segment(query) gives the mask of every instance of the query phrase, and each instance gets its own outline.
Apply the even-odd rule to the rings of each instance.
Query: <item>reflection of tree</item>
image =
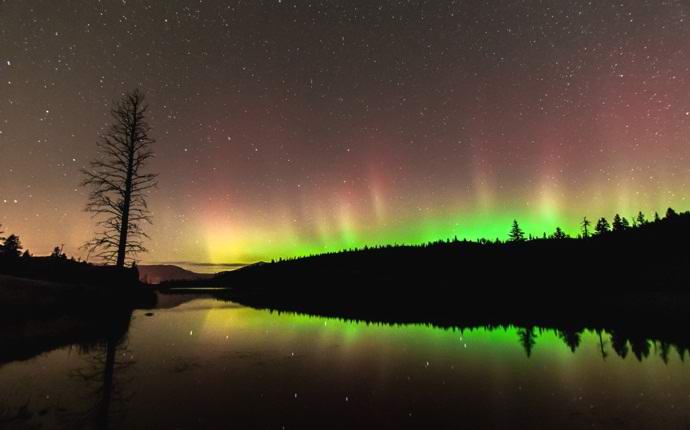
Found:
[[[619,357],[620,355],[621,359],[626,357],[628,353],[628,346],[627,342],[628,342],[626,337],[614,331],[611,334],[611,341],[612,347]]]
[[[659,345],[659,354],[662,360],[665,364],[668,364],[670,349],[671,346],[669,342],[661,341]]]
[[[605,361],[608,356],[608,352],[606,350],[606,341],[603,340],[602,334],[602,330],[598,328],[597,332],[599,340],[600,351],[603,361],[604,359]]]
[[[650,342],[646,338],[642,337],[635,337],[630,340],[631,345],[631,349],[636,358],[640,361],[644,358],[648,357],[650,353]]]
[[[101,429],[109,429],[109,424],[115,420],[122,418],[126,406],[132,397],[131,393],[126,393],[125,388],[130,381],[123,377],[123,372],[135,363],[127,358],[132,356],[127,351],[126,345],[122,339],[108,339],[105,345],[100,346],[96,352],[91,356],[90,363],[87,367],[75,372],[75,376],[83,381],[89,388],[89,398],[95,399],[91,407],[81,413],[81,421],[86,425],[93,422],[93,427]]]
[[[63,417],[69,424],[78,427],[105,429],[109,428],[112,422],[123,418],[127,406],[133,394],[125,391],[131,379],[126,377],[126,370],[135,363],[127,348],[126,337],[126,331],[112,330],[102,344],[89,347],[84,347],[84,351],[89,355],[85,366],[73,372],[72,376],[86,386],[86,393],[91,404],[87,409],[74,414],[67,415]],[[129,323],[129,315],[127,315],[127,326]]]
[[[443,323],[424,323],[425,327],[463,332],[480,329],[491,330],[501,329],[514,334],[527,357],[531,358],[538,337],[542,340],[545,334],[549,338],[551,334],[557,336],[574,354],[583,341],[595,343],[594,335],[598,338],[597,350],[603,361],[615,354],[625,360],[630,352],[639,360],[652,356],[658,356],[667,364],[675,349],[681,362],[690,352],[690,338],[682,326],[658,326],[653,324],[649,326],[633,323],[629,325],[618,321],[616,325],[582,324],[573,323],[569,324],[553,322],[553,325],[540,325],[538,321],[531,319],[524,319],[511,323],[491,323],[484,320],[473,324],[461,325],[450,320]],[[386,325],[405,327],[407,323],[383,320],[348,318],[333,316],[326,316],[341,322],[350,323],[362,322],[368,325]],[[309,318],[324,318],[324,316],[272,308],[266,310],[271,313],[305,316]],[[649,350],[654,346],[654,354]],[[229,301],[226,297],[220,300]]]
[[[568,346],[573,353],[574,353],[579,346],[581,341],[581,331],[570,329],[562,329],[557,331],[559,336]]]
[[[536,342],[537,335],[535,333],[534,327],[530,326],[523,328],[519,328],[517,331],[519,337],[520,343],[525,351],[527,357],[530,357],[533,348]]]
[[[644,336],[638,335],[633,336],[616,330],[608,331],[601,329],[591,331],[598,336],[598,347],[602,360],[606,360],[610,354],[609,346],[620,357],[625,359],[631,351],[638,361],[648,358],[654,347],[654,356],[659,356],[665,364],[668,364],[671,351],[675,348],[682,362],[685,357],[685,352],[689,349],[681,343],[650,339]],[[542,332],[542,328],[531,325],[517,329],[518,340],[529,359],[536,344],[537,331]],[[582,342],[583,329],[561,328],[552,330],[568,347],[574,354]],[[608,335],[609,340],[605,339]]]
[[[676,346],[679,356],[680,360],[683,361],[684,361],[686,348],[682,346]]]

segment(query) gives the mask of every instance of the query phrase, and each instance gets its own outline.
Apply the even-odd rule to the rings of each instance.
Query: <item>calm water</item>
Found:
[[[11,362],[0,366],[0,427],[13,428],[207,428],[340,428],[344,427],[489,428],[688,428],[690,424],[690,364],[682,361],[678,352],[653,342],[634,353],[631,345],[619,345],[606,333],[585,332],[569,337],[553,331],[535,329],[531,338],[517,328],[449,330],[417,325],[393,326],[261,311],[211,299],[198,299],[167,309],[134,312],[127,335],[103,345],[86,348],[75,346],[54,350],[25,361]]]

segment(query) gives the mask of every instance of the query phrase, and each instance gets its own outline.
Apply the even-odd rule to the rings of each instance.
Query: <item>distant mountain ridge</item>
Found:
[[[196,280],[209,279],[215,276],[215,274],[208,274],[198,273],[184,269],[176,265],[164,264],[158,265],[141,265],[137,266],[139,270],[139,277],[140,281],[150,284],[158,284],[162,282],[174,280]]]

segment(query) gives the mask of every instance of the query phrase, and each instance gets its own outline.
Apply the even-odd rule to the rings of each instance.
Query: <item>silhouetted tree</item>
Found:
[[[654,217],[654,222],[658,222],[660,221],[660,217],[658,213],[659,212],[655,212]]]
[[[596,225],[595,227],[595,231],[597,235],[601,235],[605,234],[610,231],[610,226],[606,218],[603,217],[598,220]]]
[[[5,256],[10,257],[19,257],[22,247],[19,237],[16,235],[12,234],[5,239],[3,244],[0,248],[0,253]]]
[[[666,212],[665,218],[668,219],[674,218],[678,215],[676,211],[670,207],[669,207]]]
[[[556,229],[553,235],[553,238],[556,239],[564,239],[568,237],[563,231],[560,227],[556,227]]]
[[[523,241],[525,237],[523,230],[519,227],[517,220],[514,220],[509,235],[510,240],[513,241]]]
[[[636,223],[639,227],[640,226],[647,224],[648,222],[645,217],[645,216],[642,211],[639,211],[636,218]]]
[[[586,216],[585,216],[580,224],[581,225],[582,237],[586,238],[590,237],[589,227],[591,226],[591,222],[588,220]]]
[[[60,246],[55,246],[50,256],[51,258],[58,259],[66,259],[66,255],[63,253],[63,249],[64,245]]]
[[[90,163],[90,168],[81,170],[85,178],[81,184],[91,188],[86,210],[98,217],[103,217],[98,223],[99,230],[95,238],[85,245],[95,256],[107,262],[113,262],[119,267],[123,267],[126,260],[130,261],[137,253],[145,251],[142,241],[148,237],[142,228],[142,224],[152,222],[146,199],[148,190],[156,185],[156,174],[143,172],[148,162],[154,155],[150,147],[154,140],[148,136],[150,127],[145,117],[148,107],[144,99],[144,94],[137,89],[125,95],[114,107],[111,112],[113,123],[98,143],[100,156]]]
[[[622,219],[619,214],[615,214],[615,215],[612,222],[612,231],[617,232],[624,230],[624,224]]]

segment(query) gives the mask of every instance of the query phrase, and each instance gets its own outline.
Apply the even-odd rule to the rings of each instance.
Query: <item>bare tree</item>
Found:
[[[589,238],[590,236],[590,232],[589,228],[591,225],[591,221],[587,219],[586,215],[581,222],[580,224],[582,231],[582,237],[585,238]]]
[[[122,268],[126,262],[133,262],[136,254],[146,251],[142,241],[148,237],[141,226],[152,222],[146,199],[149,190],[157,185],[157,174],[144,172],[147,163],[154,155],[150,147],[154,140],[148,136],[150,127],[145,118],[148,106],[143,93],[137,89],[124,95],[114,106],[111,111],[113,122],[98,142],[99,156],[91,162],[89,168],[81,170],[84,176],[82,185],[91,189],[85,210],[98,219],[96,237],[84,245],[91,255]]]

